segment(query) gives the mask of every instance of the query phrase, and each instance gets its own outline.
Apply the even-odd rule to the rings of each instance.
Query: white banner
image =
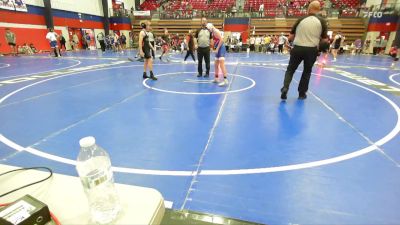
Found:
[[[150,11],[134,11],[133,14],[135,16],[150,16],[150,14],[151,16]]]
[[[14,0],[14,4],[16,12],[17,11],[21,11],[25,12],[29,11],[27,9],[27,7],[24,0]]]
[[[14,4],[14,0],[0,0],[0,9],[15,10]]]

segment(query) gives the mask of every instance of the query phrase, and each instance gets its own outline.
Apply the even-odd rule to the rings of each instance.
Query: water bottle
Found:
[[[88,200],[92,222],[99,224],[109,224],[115,220],[121,208],[117,193],[114,185],[113,174],[110,159],[108,154],[106,151],[96,144],[94,137],[84,137],[79,142],[81,148],[77,160],[77,164],[76,168],[84,188]]]

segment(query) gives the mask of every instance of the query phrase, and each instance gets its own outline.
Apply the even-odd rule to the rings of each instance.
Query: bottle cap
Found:
[[[87,136],[89,137],[85,137],[81,139],[80,140],[79,142],[80,146],[84,148],[93,146],[95,143],[95,138],[92,136]]]

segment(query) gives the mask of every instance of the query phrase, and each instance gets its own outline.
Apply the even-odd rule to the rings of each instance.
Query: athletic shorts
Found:
[[[8,45],[12,46],[16,46],[16,44],[14,43],[10,43],[12,42],[8,43]]]
[[[148,49],[143,47],[142,49],[144,53],[144,58],[147,59],[153,58],[152,57],[151,50],[149,47]]]
[[[338,50],[339,48],[340,50],[340,45],[334,45],[334,49]]]
[[[58,47],[57,42],[58,41],[51,41],[50,44],[51,48],[53,48]]]
[[[226,48],[224,44],[223,43],[220,47],[219,51],[216,53],[215,57],[216,59],[225,58],[226,50]]]

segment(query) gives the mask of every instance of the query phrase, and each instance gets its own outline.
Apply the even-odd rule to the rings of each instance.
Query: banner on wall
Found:
[[[15,10],[18,11],[27,12],[27,10],[28,12],[27,7],[24,0],[14,0],[14,2]]]
[[[150,14],[151,16],[150,11],[134,11],[133,14],[135,16],[150,16]]]
[[[14,0],[0,0],[0,9],[15,10],[14,4]]]

